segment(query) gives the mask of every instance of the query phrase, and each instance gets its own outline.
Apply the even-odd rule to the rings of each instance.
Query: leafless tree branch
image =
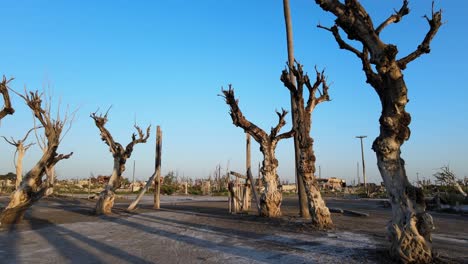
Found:
[[[442,24],[442,10],[435,12],[434,9],[434,2],[432,2],[432,15],[430,19],[426,14],[424,17],[428,22],[430,28],[421,44],[417,48],[415,51],[397,61],[398,64],[401,69],[405,69],[407,66],[407,64],[424,54],[430,53],[430,43],[437,33],[439,29]]]
[[[405,0],[403,2],[403,4],[399,11],[395,10],[395,13],[393,14],[378,26],[376,30],[376,34],[380,34],[383,29],[387,26],[393,23],[397,23],[401,21],[401,20],[405,15],[409,14],[410,10],[408,7],[408,2],[409,1]]]
[[[319,28],[324,29],[331,32],[339,46],[340,49],[344,49],[350,51],[360,58],[362,57],[362,53],[358,50],[349,44],[344,41],[339,33],[338,26],[336,25],[330,28],[323,26],[319,24],[319,25],[316,26]]]
[[[278,124],[274,127],[271,128],[270,138],[275,139],[277,135],[283,126],[286,124],[285,117],[286,116],[288,112],[284,109],[283,108],[281,113],[277,111],[276,112],[277,116],[278,114]]]
[[[242,128],[254,138],[258,142],[264,141],[268,136],[263,130],[256,125],[246,119],[243,114],[238,105],[238,101],[235,97],[234,89],[230,83],[228,90],[222,89],[223,96],[226,102],[230,107],[230,114],[234,125]]]
[[[12,78],[11,78],[7,80],[5,76],[3,76],[3,79],[1,83],[0,81],[0,93],[1,93],[3,97],[4,105],[1,111],[0,112],[0,120],[4,118],[7,115],[12,115],[14,112],[15,111],[12,106],[8,90],[9,90],[8,83],[14,79]]]

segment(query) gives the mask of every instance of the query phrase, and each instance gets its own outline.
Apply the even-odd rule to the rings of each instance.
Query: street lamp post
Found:
[[[362,165],[362,169],[364,185],[365,190],[367,195],[368,195],[368,191],[367,187],[366,178],[365,164],[364,160],[363,143],[363,138],[364,138],[368,137],[366,136],[360,135],[362,136],[357,136],[355,137],[360,139],[361,147]]]

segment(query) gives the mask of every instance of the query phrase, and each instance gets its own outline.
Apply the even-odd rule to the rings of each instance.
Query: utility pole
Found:
[[[300,216],[304,218],[310,218],[310,214],[308,205],[308,201],[302,176],[298,174],[298,169],[300,165],[300,158],[299,139],[298,135],[297,130],[298,125],[295,120],[296,110],[299,107],[294,99],[294,94],[291,90],[290,94],[291,110],[291,117],[293,129],[297,132],[294,135],[295,164],[295,174],[297,190],[298,191],[299,207]],[[295,61],[294,54],[293,35],[292,20],[290,10],[289,0],[283,0],[283,8],[285,21],[287,42],[288,62],[289,67],[293,67]],[[294,74],[289,69],[290,75],[289,77],[292,83],[296,83],[296,78]]]
[[[368,137],[366,136],[360,135],[362,136],[357,136],[355,137],[360,139],[361,147],[362,165],[363,178],[365,191],[366,191],[366,194],[368,194],[366,179],[365,164],[364,160],[363,143],[363,138],[364,138]]]
[[[155,170],[156,176],[155,183],[154,204],[154,209],[160,209],[160,195],[161,175],[161,162],[162,142],[162,132],[159,125],[158,127],[157,125],[156,142],[156,149]]]
[[[358,187],[360,185],[359,170],[359,162],[357,162],[357,181]]]

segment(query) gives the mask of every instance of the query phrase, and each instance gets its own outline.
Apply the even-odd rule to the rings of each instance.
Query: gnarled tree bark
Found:
[[[25,137],[21,140],[16,140],[12,137],[9,141],[6,137],[3,137],[5,141],[16,148],[14,161],[16,172],[16,177],[15,188],[17,189],[19,186],[22,180],[23,164],[23,159],[27,150],[35,143],[31,143],[26,145],[24,143],[26,140],[31,131],[35,129],[36,128],[32,128],[26,133]]]
[[[8,88],[8,83],[14,79],[12,78],[7,80],[5,76],[3,76],[3,79],[1,83],[0,81],[0,92],[2,95],[4,103],[4,105],[1,111],[0,112],[0,121],[7,115],[12,115],[14,112],[9,95]]]
[[[389,25],[401,21],[403,17],[409,13],[408,2],[404,0],[401,8],[375,28],[370,17],[362,5],[356,0],[348,0],[343,3],[337,0],[315,0],[323,10],[330,12],[336,16],[335,25],[329,28],[318,26],[331,32],[341,49],[345,49],[353,53],[361,60],[367,81],[374,89],[378,95],[382,105],[382,111],[380,119],[380,134],[375,140],[372,147],[376,154],[378,167],[386,187],[392,207],[392,219],[387,226],[391,245],[390,253],[396,259],[405,263],[429,263],[432,259],[432,246],[431,231],[433,227],[432,217],[427,213],[422,190],[411,185],[406,174],[404,161],[401,157],[401,146],[410,136],[409,126],[411,119],[410,115],[405,111],[405,107],[408,102],[407,89],[402,72],[406,68],[407,64],[423,54],[430,52],[430,43],[442,24],[441,20],[442,16],[441,11],[434,12],[434,3],[431,17],[425,17],[430,27],[424,39],[414,52],[397,60],[398,49],[395,45],[384,43],[379,34]],[[349,39],[361,42],[363,46],[362,52],[344,41],[340,36],[339,27],[345,32]]]
[[[113,171],[108,183],[106,185],[104,190],[100,194],[95,208],[95,212],[98,216],[103,214],[108,215],[112,213],[112,208],[114,204],[115,194],[115,190],[121,187],[122,174],[125,170],[125,163],[132,153],[135,145],[141,143],[145,143],[149,137],[150,133],[150,127],[149,125],[146,131],[146,136],[139,126],[135,125],[135,129],[138,131],[138,136],[134,133],[132,136],[132,140],[125,148],[119,143],[114,141],[112,136],[105,126],[108,120],[107,117],[107,112],[104,116],[93,113],[89,116],[95,121],[95,124],[100,131],[101,138],[109,148],[109,149],[113,156],[114,160]]]
[[[298,63],[294,65],[290,65],[289,71],[284,70],[281,76],[281,80],[291,93],[292,99],[295,103],[293,119],[293,128],[298,141],[299,155],[299,165],[296,172],[301,176],[301,180],[304,184],[305,190],[307,195],[308,207],[311,219],[313,225],[319,229],[327,229],[332,227],[331,215],[321,195],[320,190],[315,175],[315,162],[316,160],[313,149],[313,140],[310,133],[312,122],[312,113],[316,106],[322,102],[329,101],[328,86],[323,72],[316,71],[316,79],[313,85],[307,74],[303,73],[302,65]],[[303,91],[304,85],[308,88],[309,96],[307,102],[304,102]],[[319,90],[322,86],[322,91]]]
[[[222,92],[226,102],[230,107],[230,114],[233,121],[233,124],[244,129],[246,133],[250,134],[260,145],[260,150],[263,155],[263,160],[261,169],[263,177],[263,183],[265,187],[265,190],[260,199],[261,211],[262,216],[269,217],[277,217],[281,216],[281,212],[280,208],[282,200],[282,195],[278,187],[279,185],[279,178],[277,174],[278,161],[275,156],[275,150],[278,143],[281,139],[289,138],[293,136],[293,130],[278,135],[279,131],[286,124],[285,117],[288,111],[276,112],[279,118],[279,122],[275,127],[271,128],[271,132],[269,135],[263,130],[246,119],[243,115],[238,105],[238,100],[235,99],[234,91],[230,84],[228,90],[222,90]]]
[[[62,159],[68,159],[73,153],[65,155],[56,153],[60,142],[60,138],[64,125],[67,121],[67,114],[63,120],[56,120],[52,119],[48,108],[43,108],[41,96],[37,91],[25,95],[17,94],[26,101],[26,103],[33,112],[34,116],[41,124],[44,128],[45,134],[47,141],[47,150],[36,164],[24,177],[20,185],[12,195],[9,203],[0,215],[0,227],[16,224],[20,222],[25,212],[33,203],[42,198],[47,188],[47,183],[42,183],[42,177],[47,166],[54,165]]]

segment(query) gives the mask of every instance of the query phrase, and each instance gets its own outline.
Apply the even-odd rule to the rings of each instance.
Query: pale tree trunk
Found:
[[[23,161],[25,154],[27,151],[34,143],[29,144],[25,145],[24,143],[30,133],[34,128],[29,130],[26,134],[23,139],[19,140],[16,140],[12,138],[10,140],[3,136],[2,136],[7,143],[13,146],[15,146],[16,149],[15,156],[17,155],[16,161],[15,162],[15,157],[14,159],[15,163],[16,175],[15,189],[18,189],[23,177]]]
[[[121,160],[117,157],[114,161],[114,168],[111,176],[103,191],[99,195],[98,200],[96,204],[95,211],[98,216],[103,214],[108,215],[112,213],[112,209],[114,204],[115,196],[115,190],[119,188],[121,184],[122,173],[125,169],[125,167],[121,165]]]
[[[271,128],[271,133],[268,134],[257,126],[246,119],[243,115],[238,105],[238,100],[236,100],[233,88],[229,85],[229,90],[222,90],[226,102],[230,107],[230,114],[234,124],[239,127],[243,128],[245,132],[251,135],[260,145],[260,150],[262,153],[264,158],[262,168],[261,168],[265,190],[260,199],[261,215],[268,217],[277,217],[281,216],[281,212],[280,207],[282,199],[282,195],[279,189],[278,190],[279,181],[277,173],[278,161],[275,157],[275,151],[277,144],[280,140],[292,137],[294,133],[293,130],[278,135],[278,134],[282,127],[286,124],[285,117],[288,113],[284,109],[280,112],[276,112],[279,118],[277,126]]]
[[[44,128],[47,141],[47,149],[43,154],[41,158],[31,170],[26,175],[23,179],[19,187],[12,193],[10,202],[0,215],[0,227],[16,224],[20,222],[26,210],[35,202],[42,198],[46,189],[46,185],[42,181],[46,166],[54,165],[62,159],[68,159],[73,153],[65,155],[61,154],[60,155],[56,152],[60,142],[60,136],[64,126],[67,121],[67,115],[61,120],[55,120],[51,119],[50,112],[46,111],[42,108],[42,99],[38,92],[32,93],[24,95],[17,94],[24,99],[36,118],[41,123]]]
[[[105,126],[108,120],[107,117],[107,112],[104,116],[93,113],[89,116],[94,120],[96,125],[100,132],[101,138],[104,143],[109,146],[109,149],[113,156],[114,160],[113,171],[108,183],[100,194],[95,208],[95,212],[98,216],[103,214],[107,215],[111,214],[114,203],[116,189],[120,187],[122,178],[122,174],[125,170],[125,163],[132,153],[135,145],[141,143],[146,143],[146,142],[150,135],[150,125],[147,129],[145,134],[140,127],[136,125],[134,126],[138,133],[138,138],[135,132],[132,136],[132,140],[125,148],[119,143],[114,141],[112,136]]]
[[[22,143],[20,147],[19,145],[17,149],[18,153],[18,154],[16,166],[16,180],[15,187],[17,190],[19,186],[22,181],[23,165],[23,160],[25,153],[25,149]]]
[[[45,170],[45,172],[47,179],[46,178],[47,184],[47,189],[45,193],[45,195],[46,197],[52,195],[54,192],[54,186],[56,177],[55,174],[55,166],[47,166]]]
[[[344,4],[334,0],[315,0],[323,10],[333,13],[336,17],[335,26],[328,28],[319,25],[319,27],[330,31],[341,48],[352,52],[361,60],[367,81],[374,89],[378,95],[382,106],[382,113],[380,119],[380,134],[374,142],[372,147],[377,157],[377,164],[386,188],[392,208],[392,219],[387,226],[391,243],[390,254],[398,261],[405,263],[430,263],[432,259],[432,245],[431,232],[434,228],[432,218],[426,211],[423,193],[421,189],[411,185],[406,174],[404,161],[400,156],[402,144],[409,139],[410,133],[409,126],[411,119],[410,115],[405,111],[405,107],[408,102],[407,89],[402,72],[408,64],[423,54],[430,53],[430,44],[442,24],[441,20],[442,16],[441,11],[434,12],[434,4],[431,17],[425,16],[430,28],[423,40],[416,50],[397,60],[398,48],[394,45],[384,43],[379,35],[387,26],[400,21],[409,13],[408,1],[403,1],[402,7],[376,27],[365,9],[357,0],[349,0]],[[344,41],[341,36],[338,27],[342,29],[350,39],[359,41],[363,45],[362,52]]]
[[[44,194],[45,188],[41,186],[41,182],[36,180],[41,178],[41,174],[44,174],[44,169],[40,165],[41,161],[48,159],[43,157],[40,162],[37,163],[33,169],[31,169],[25,177],[20,186],[12,193],[10,197],[10,201],[0,216],[0,227],[12,225],[17,224],[23,219],[24,214],[29,207],[36,201],[40,199]]]
[[[277,172],[278,162],[275,157],[274,150],[276,147],[274,144],[269,146],[262,146],[261,149],[264,157],[263,161],[262,172],[264,176],[263,183],[265,187],[265,191],[261,194],[260,203],[262,216],[269,217],[281,217],[281,211],[282,193],[280,192],[278,187],[279,183],[279,178]]]
[[[467,196],[466,192],[463,189],[458,182],[455,181],[453,184],[456,190],[465,197]]]

